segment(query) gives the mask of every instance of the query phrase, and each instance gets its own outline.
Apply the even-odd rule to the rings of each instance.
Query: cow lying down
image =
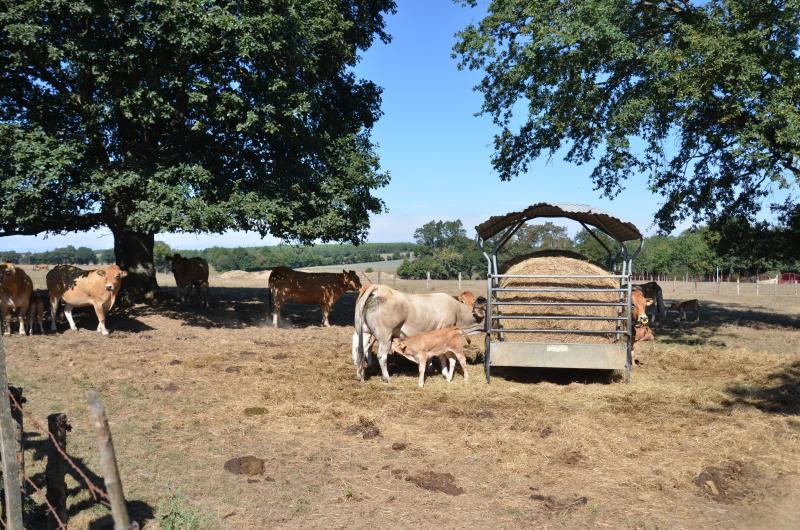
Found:
[[[419,363],[419,379],[418,386],[423,388],[427,362],[434,357],[439,358],[442,369],[442,373],[448,382],[451,382],[455,371],[455,364],[457,360],[463,371],[465,383],[468,379],[465,356],[463,352],[463,337],[469,345],[470,340],[466,332],[455,327],[451,327],[427,332],[403,339],[394,338],[392,349],[410,360]]]

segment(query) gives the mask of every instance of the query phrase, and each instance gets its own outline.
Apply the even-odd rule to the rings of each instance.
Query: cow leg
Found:
[[[379,344],[378,360],[380,365],[382,375],[382,379],[384,383],[389,383],[390,379],[387,364],[388,356],[391,351],[391,336],[388,341],[380,341]],[[422,362],[421,364],[423,372],[426,363]]]
[[[273,327],[278,328],[279,326],[280,315],[282,300],[280,303],[276,296],[273,301],[273,315],[272,313]]]
[[[72,316],[72,312],[73,306],[69,304],[65,303],[64,308],[64,313],[69,323],[70,329],[77,332],[77,328],[75,324]]]
[[[418,357],[419,376],[418,385],[421,389],[424,386],[424,382],[427,363],[427,357],[421,352]]]
[[[328,318],[331,307],[327,305],[322,305],[321,308],[322,312],[323,322],[322,322],[324,327],[330,327],[330,324]]]
[[[105,325],[105,309],[101,303],[93,304],[98,320],[98,324],[97,331],[104,335],[110,335]]]
[[[51,325],[51,331],[55,331],[57,330],[55,322],[57,312],[58,308],[59,300],[58,298],[50,297],[51,315],[51,319],[50,317]]]
[[[359,366],[358,359],[358,332],[354,332],[352,339],[352,358],[358,379],[363,381],[364,377],[364,366]],[[372,336],[368,333],[363,333],[363,342],[364,352],[368,362],[368,365],[371,365],[369,348],[371,345]]]
[[[465,382],[468,381],[469,377],[467,370],[467,366],[466,359],[463,353],[454,351],[454,353],[458,362],[462,369]],[[454,372],[454,363],[451,369]]]
[[[448,363],[449,367],[446,377],[447,381],[451,382],[454,376],[455,371],[456,359],[453,357],[446,357],[442,359],[443,366]]]
[[[27,302],[17,308],[19,320],[19,334],[24,336],[26,333],[26,318],[28,314],[29,306],[29,302]]]

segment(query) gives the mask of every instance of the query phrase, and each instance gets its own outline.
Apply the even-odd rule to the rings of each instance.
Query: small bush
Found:
[[[369,273],[375,272],[374,271],[372,267],[371,267],[367,267],[364,272]]]
[[[198,508],[191,505],[184,495],[177,492],[173,492],[168,496],[160,500],[157,507],[157,518],[159,526],[162,530],[190,530],[210,528],[210,523],[208,515],[204,513]]]

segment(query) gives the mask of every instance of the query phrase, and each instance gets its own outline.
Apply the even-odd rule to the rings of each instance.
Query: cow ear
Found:
[[[127,276],[128,274],[128,272],[124,270],[121,270],[120,274],[120,278],[123,278]]]
[[[101,269],[96,271],[98,275],[104,277],[106,276],[106,272],[103,270]]]
[[[646,306],[649,306],[653,304],[654,302],[655,301],[651,298],[647,298],[645,299],[646,303]]]

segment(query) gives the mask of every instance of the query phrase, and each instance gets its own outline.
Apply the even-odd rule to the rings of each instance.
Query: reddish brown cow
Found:
[[[201,257],[186,258],[177,253],[170,257],[171,267],[181,299],[182,304],[189,304],[191,294],[193,286],[196,289],[201,308],[208,307],[208,286],[209,268],[207,262]]]
[[[112,308],[121,286],[121,280],[128,274],[116,265],[94,270],[85,270],[69,265],[58,265],[48,272],[46,279],[51,308],[51,330],[56,332],[55,318],[60,300],[64,302],[64,313],[72,330],[78,330],[71,315],[73,307],[93,306],[98,319],[97,331],[108,336],[108,331],[105,325],[106,316],[108,312]]]
[[[355,271],[342,271],[342,273],[307,273],[293,270],[286,267],[278,267],[272,270],[268,282],[268,306],[272,314],[273,326],[278,327],[281,308],[284,303],[291,300],[296,303],[321,305],[323,325],[330,326],[328,316],[333,305],[344,292],[361,289],[361,283]]]
[[[28,313],[27,316],[27,329],[29,334],[33,335],[35,324],[38,323],[41,334],[45,333],[43,321],[46,307],[48,303],[48,296],[46,291],[36,291],[31,295]]]
[[[8,261],[0,265],[0,312],[5,325],[4,334],[10,336],[11,330],[12,311],[16,311],[19,319],[19,335],[25,335],[25,323],[31,294],[33,290],[33,284],[30,278],[22,269]]]
[[[631,294],[632,314],[632,319],[634,326],[634,335],[631,356],[635,358],[634,348],[636,343],[640,341],[649,341],[654,340],[654,335],[649,325],[649,321],[646,312],[646,307],[652,305],[655,301],[651,298],[646,298],[643,289],[636,285],[632,290]]]

